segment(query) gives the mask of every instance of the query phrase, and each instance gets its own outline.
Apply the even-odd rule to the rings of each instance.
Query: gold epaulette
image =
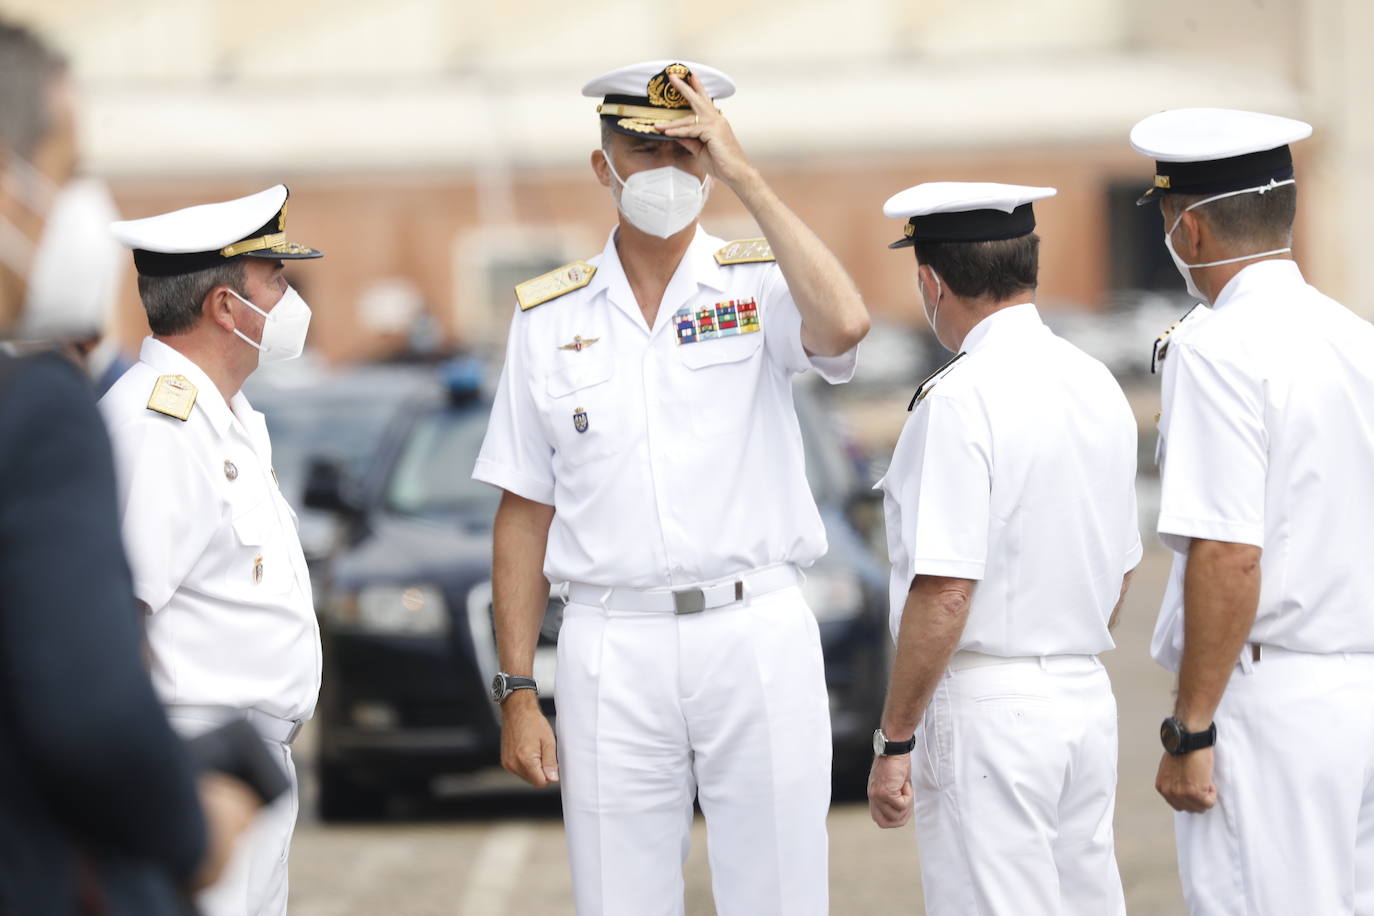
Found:
[[[714,256],[718,264],[722,266],[744,263],[770,262],[776,260],[767,238],[752,238],[732,241],[717,251]]]
[[[576,261],[519,284],[514,288],[518,303],[522,311],[530,309],[589,284],[596,271],[596,267],[584,261]]]
[[[936,383],[948,373],[959,360],[966,356],[966,352],[960,352],[924,379],[918,386],[908,406],[909,413],[931,391]]]
[[[182,375],[164,375],[159,377],[147,404],[147,409],[173,417],[184,422],[189,418],[198,393],[197,387]]]

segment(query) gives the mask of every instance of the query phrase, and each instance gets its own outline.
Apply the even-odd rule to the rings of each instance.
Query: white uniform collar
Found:
[[[1259,287],[1269,287],[1275,284],[1294,283],[1305,285],[1306,282],[1296,262],[1290,259],[1271,259],[1248,265],[1231,278],[1218,295],[1212,309],[1217,310],[1223,307],[1230,301]]]
[[[213,381],[197,364],[184,354],[163,342],[149,336],[142,342],[139,359],[164,375],[182,375],[198,388],[195,406],[203,410],[218,436],[224,437],[235,418],[254,416],[254,411],[242,391],[236,393],[230,404],[226,402]]]
[[[715,261],[714,252],[723,242],[708,234],[698,223],[694,236],[664,294],[665,306],[681,287],[682,281],[689,279],[699,286],[705,286],[717,290],[725,290],[729,284],[724,269]],[[610,231],[597,264],[598,269],[587,289],[588,294],[593,296],[604,290],[610,300],[637,321],[643,323],[638,304],[629,285],[615,245],[617,227]],[[684,275],[684,269],[691,274]]]
[[[965,352],[972,352],[985,343],[995,330],[999,334],[1009,330],[1013,331],[1031,326],[1044,327],[1035,304],[1028,302],[997,310],[983,319],[968,332],[959,350]]]

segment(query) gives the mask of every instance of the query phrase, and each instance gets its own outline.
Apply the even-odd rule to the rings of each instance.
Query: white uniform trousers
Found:
[[[1316,655],[1263,647],[1260,661],[1252,661],[1248,645],[1242,662],[1233,673],[1215,716],[1218,733],[1213,761],[1218,804],[1203,814],[1175,814],[1180,875],[1186,903],[1193,916],[1374,914],[1374,655]]]
[[[694,795],[705,815],[716,912],[723,916],[804,916],[828,913],[826,814],[829,806],[831,750],[828,702],[817,622],[796,585],[688,616],[617,610],[573,602],[567,605],[558,643],[556,696],[562,800],[577,912],[582,916],[669,916],[684,913],[683,865],[689,850]]]
[[[298,813],[299,799],[296,773],[289,745],[264,737],[268,750],[281,763],[290,781],[289,791],[258,812],[252,824],[239,839],[229,863],[218,882],[196,896],[196,904],[202,916],[286,916],[288,901],[288,853]],[[227,709],[220,715],[178,713],[176,706],[167,709],[170,724],[184,738],[190,738],[224,723],[235,712]]]
[[[913,791],[926,911],[929,916],[1024,916],[1112,916],[1125,913],[1124,895],[1114,853],[1113,820],[1118,757],[1116,704],[1105,668],[1092,656],[1053,656],[946,672],[918,728],[913,756]]]

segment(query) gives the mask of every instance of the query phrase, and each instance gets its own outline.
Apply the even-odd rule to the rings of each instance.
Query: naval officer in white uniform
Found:
[[[1290,252],[1297,193],[1289,145],[1312,133],[1304,122],[1259,113],[1189,108],[1152,115],[1132,128],[1131,145],[1157,162],[1154,186],[1141,201],[1159,200],[1168,247],[1191,293],[1211,304],[1163,340],[1160,445],[1162,491],[1158,531],[1175,556],[1152,647],[1156,660],[1179,675],[1175,709],[1163,724],[1157,788],[1174,809],[1180,871],[1186,902],[1194,914],[1374,913],[1374,448],[1374,327],[1307,283]]]
[[[1098,654],[1114,647],[1109,624],[1141,555],[1134,489],[1137,438],[1133,413],[1107,368],[1049,331],[1034,305],[1038,248],[1032,202],[1054,195],[1054,188],[940,181],[909,188],[886,201],[885,214],[906,219],[905,237],[890,247],[913,247],[927,317],[940,343],[958,355],[918,387],[882,488],[891,563],[891,627],[897,650],[868,788],[873,818],[883,828],[905,825],[914,805],[926,907],[928,914],[1121,914],[1125,903],[1112,845],[1117,753],[1116,703]]]
[[[321,257],[320,252],[286,239],[287,188],[279,185],[249,197],[112,225],[117,238],[131,248],[152,336],[144,339],[139,360],[99,402],[114,446],[124,538],[137,598],[144,608],[152,677],[174,728],[189,737],[239,715],[248,717],[291,778],[292,790],[262,812],[238,848],[223,878],[197,900],[206,916],[277,916],[287,911],[287,854],[298,808],[290,744],[315,707],[320,680],[320,644],[308,575],[293,513],[277,486],[266,424],[239,389],[259,364],[300,355],[311,312],[282,276],[283,260]]]
[[[494,692],[502,704],[504,765],[537,786],[560,778],[577,910],[583,915],[683,913],[683,869],[695,796],[707,817],[715,906],[723,916],[803,916],[828,912],[826,830],[830,761],[828,704],[816,621],[801,596],[799,571],[825,553],[826,536],[804,474],[802,445],[791,393],[792,377],[813,368],[835,384],[851,377],[868,318],[855,286],[818,238],[784,206],[746,159],[715,102],[735,91],[726,75],[703,65],[665,60],[624,67],[588,83],[582,93],[601,99],[601,148],[591,154],[591,167],[621,213],[600,254],[521,285],[489,431],[473,476],[505,490],[495,527],[494,611],[501,665]],[[564,583],[568,600],[558,646],[558,744],[539,709],[530,668],[551,582]],[[765,238],[726,242],[698,227],[698,214],[712,183],[732,190],[756,220]]]

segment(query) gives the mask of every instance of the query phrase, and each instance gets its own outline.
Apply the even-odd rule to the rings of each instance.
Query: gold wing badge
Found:
[[[563,350],[579,352],[600,340],[600,337],[590,338],[584,338],[579,335],[574,337],[572,342],[560,346],[558,349]]]

